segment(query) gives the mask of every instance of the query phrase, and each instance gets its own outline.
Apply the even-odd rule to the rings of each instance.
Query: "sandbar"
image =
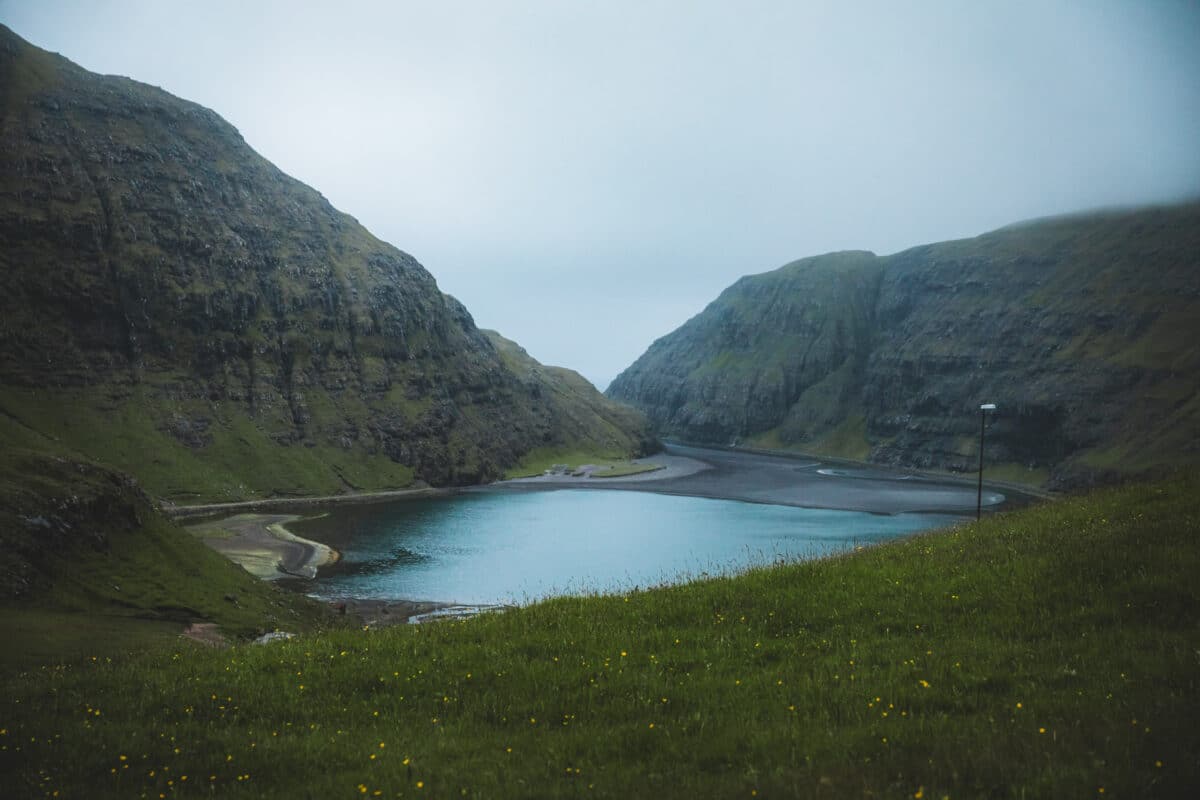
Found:
[[[918,513],[974,514],[978,495],[974,477],[958,478],[814,456],[700,447],[669,443],[662,453],[637,461],[664,464],[664,469],[630,476],[596,479],[587,476],[551,475],[505,481],[488,488],[527,489],[578,488],[583,489],[640,491],[822,509],[837,509],[885,514]],[[985,477],[982,505],[985,511],[1021,505],[1046,496],[1038,491],[988,482]]]
[[[297,515],[273,514],[244,514],[186,525],[187,530],[213,549],[239,564],[257,577],[269,580],[293,577],[313,579],[318,568],[338,561],[338,553],[326,545],[297,536],[286,529],[286,523],[299,519]]]

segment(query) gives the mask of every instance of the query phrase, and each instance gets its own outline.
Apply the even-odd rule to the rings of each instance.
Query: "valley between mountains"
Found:
[[[0,642],[0,788],[13,797],[915,797],[1194,797],[1200,782],[1196,670],[1200,644],[1200,202],[1096,211],[1030,222],[883,256],[857,250],[805,257],[782,266],[731,263],[729,275],[746,274],[679,328],[656,341],[602,393],[574,370],[540,364],[519,344],[484,328],[420,263],[269,162],[215,111],[128,78],[95,74],[0,27]],[[445,581],[418,598],[392,588],[440,554],[459,559],[458,590],[502,611],[408,625],[384,624],[441,611]],[[328,516],[299,522],[345,551],[282,530],[287,503]],[[539,566],[546,574],[537,595],[495,594]],[[319,595],[322,578],[372,591]],[[702,539],[721,546],[678,568]],[[212,517],[190,532],[178,522],[188,512]],[[795,548],[769,550],[767,528]],[[612,583],[587,583],[601,561]],[[251,508],[274,516],[215,519]]]

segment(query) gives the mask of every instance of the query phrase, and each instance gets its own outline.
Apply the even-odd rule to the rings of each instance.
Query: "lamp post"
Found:
[[[985,422],[987,413],[996,411],[996,405],[992,403],[980,405],[980,416],[981,424],[980,433],[979,464],[977,498],[977,521],[981,518],[983,466],[984,454],[984,444]]]

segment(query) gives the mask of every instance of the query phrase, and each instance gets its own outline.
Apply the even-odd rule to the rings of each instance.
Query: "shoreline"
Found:
[[[327,545],[297,536],[286,528],[287,523],[300,519],[300,515],[284,514],[269,515],[259,514],[240,514],[233,516],[184,526],[188,533],[198,538],[207,546],[228,558],[260,579],[277,580],[288,578],[314,579],[320,567],[335,563],[340,557],[339,553]]]
[[[165,510],[207,545],[262,579],[314,581],[320,568],[336,562],[341,555],[327,545],[294,534],[286,526],[309,515],[303,512],[340,505],[378,503],[447,496],[468,492],[521,492],[564,489],[621,490],[806,508],[855,511],[885,515],[916,513],[961,518],[974,516],[976,497],[974,481],[840,459],[729,448],[702,448],[669,442],[661,452],[634,462],[662,467],[651,471],[601,479],[560,474],[525,477],[468,487],[412,489],[301,498],[283,498],[169,507]],[[399,598],[323,598],[340,614],[351,614],[368,627],[472,614],[489,609],[450,602]],[[998,492],[1000,485],[989,481],[982,501],[987,512],[1028,505],[1045,496],[1005,485],[1008,495]],[[260,513],[269,509],[300,513]],[[290,587],[301,591],[302,583]]]
[[[656,454],[633,459],[633,464],[655,468],[627,475],[610,476],[596,475],[589,471],[581,475],[559,474],[542,475],[508,479],[470,488],[474,490],[490,487],[587,486],[602,486],[628,488],[640,484],[686,477],[711,468],[710,464],[695,458],[669,453],[665,449]]]
[[[444,601],[431,601],[396,599],[339,597],[324,599],[338,614],[356,616],[364,628],[380,628],[404,624],[415,624],[438,619],[459,619],[483,613],[509,609],[513,606],[503,605],[466,604]]]
[[[304,517],[296,514],[266,514],[245,513],[183,526],[187,532],[260,579],[270,581],[313,581],[320,568],[340,561],[340,553],[327,545],[294,534],[285,526]],[[457,602],[388,598],[331,597],[315,599],[328,605],[339,615],[355,617],[361,626],[376,628],[447,618],[461,618],[508,607],[501,605],[462,604]],[[215,644],[220,635],[198,630],[184,634],[208,644]]]
[[[744,480],[740,486],[703,485],[707,482],[694,479],[702,473],[715,473],[730,479],[728,465],[717,463],[730,458],[746,460],[757,458],[794,464],[796,470],[821,467],[848,467],[875,474],[838,477],[863,483],[890,484],[903,480],[914,486],[970,489],[976,485],[973,477],[901,468],[844,458],[770,449],[688,444],[669,440],[659,453],[632,460],[634,464],[654,465],[661,468],[625,476],[597,477],[587,474],[576,476],[559,474],[524,477],[460,487],[432,487],[296,497],[277,497],[240,501],[184,505],[162,501],[160,508],[171,518],[181,520],[210,516],[224,518],[240,512],[290,511],[348,504],[364,504],[449,496],[464,492],[503,489],[574,488],[606,488],[821,509],[865,510],[874,513],[937,513],[964,514],[975,507],[956,504],[952,509],[940,504],[889,510],[881,504],[845,503],[844,496],[833,502],[798,501],[775,491],[747,492]],[[1012,497],[983,502],[985,507],[1005,504],[1025,505],[1034,500],[1054,500],[1057,494],[1023,484],[987,480],[985,490],[1000,490],[1023,497],[1025,502],[1010,503]],[[708,458],[693,457],[685,451]]]
[[[464,487],[428,487],[415,489],[384,490],[376,492],[363,492],[342,494],[292,497],[278,497],[239,501],[186,505],[180,505],[167,501],[162,501],[159,508],[171,518],[181,520],[190,518],[224,514],[228,512],[257,512],[279,509],[316,508],[328,505],[381,502],[408,499],[419,499],[429,497],[448,496],[462,491]]]
[[[678,440],[663,440],[664,447],[671,446],[685,448],[718,450],[724,452],[766,456],[801,461],[817,461],[834,466],[908,474],[926,481],[959,484],[974,487],[978,478],[969,474],[889,465],[837,456],[823,455],[799,451],[749,447],[691,443]],[[1056,500],[1062,494],[1033,485],[1010,481],[992,480],[987,478],[985,468],[985,485],[1045,500]]]
[[[976,480],[957,476],[945,476],[849,460],[784,452],[685,445],[669,441],[662,452],[634,463],[665,463],[663,470],[601,480],[559,474],[509,480],[468,489],[474,491],[559,489],[624,490],[814,509],[856,511],[885,515],[908,513],[939,514],[960,517],[974,516],[976,505]],[[1012,484],[985,481],[982,506],[985,511],[1022,507],[1054,496]]]

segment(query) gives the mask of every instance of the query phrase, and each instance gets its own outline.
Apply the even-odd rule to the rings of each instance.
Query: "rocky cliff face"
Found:
[[[583,376],[571,369],[541,364],[516,343],[494,331],[484,330],[485,334],[495,347],[506,367],[520,381],[531,400],[527,407],[536,427],[546,431],[588,431],[591,444],[596,453],[616,456],[633,452],[647,453],[656,451],[661,447],[651,430],[648,419],[640,412],[625,404],[612,401],[602,394]]]
[[[988,459],[998,476],[1064,486],[1200,459],[1200,345],[1200,203],[1182,206],[1051,219],[1004,228],[977,238],[918,247],[889,257],[847,252],[809,259],[738,281],[689,323],[660,340],[611,384],[609,395],[644,409],[661,432],[693,441],[754,444],[862,457],[886,463],[956,470],[972,470],[978,455],[978,404],[995,401],[1001,408],[988,434]]]
[[[539,410],[539,397],[504,361],[461,304],[440,292],[432,276],[409,255],[379,240],[313,190],[280,172],[248,146],[235,129],[211,111],[128,79],[98,76],[28,44],[0,25],[0,409],[30,426],[141,476],[148,488],[170,497],[226,497],[403,485],[415,479],[441,485],[488,480],[533,447],[590,444],[593,430],[555,428]],[[637,424],[617,438],[633,451],[642,432]]]
[[[641,359],[615,379],[607,392],[640,408],[665,432],[698,441],[722,443],[782,425],[793,440],[824,429],[833,421],[828,412],[849,400],[860,380],[871,348],[874,310],[882,273],[878,260],[868,252],[849,252],[801,260],[775,271],[769,280],[745,277],[724,291],[717,300],[675,332],[655,342]]]

